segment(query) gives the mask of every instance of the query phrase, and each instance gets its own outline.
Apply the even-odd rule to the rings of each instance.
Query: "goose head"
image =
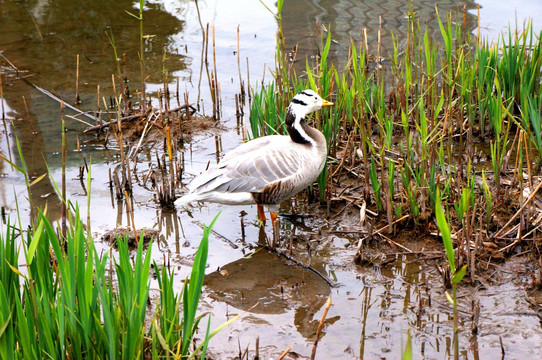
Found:
[[[308,89],[296,94],[289,105],[285,121],[286,123],[288,132],[291,138],[295,143],[316,145],[316,141],[319,136],[314,133],[319,131],[308,126],[305,121],[305,117],[309,114],[324,107],[332,106],[334,104],[323,99],[313,90]]]
[[[290,104],[289,109],[294,117],[298,119],[303,119],[309,114],[324,107],[332,106],[333,103],[323,99],[314,91],[310,89],[307,89],[302,91],[295,95]]]

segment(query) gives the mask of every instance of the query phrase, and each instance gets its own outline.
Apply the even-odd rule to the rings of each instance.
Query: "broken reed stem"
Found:
[[[168,153],[169,163],[169,179],[170,183],[168,189],[168,194],[164,194],[164,198],[168,203],[175,199],[174,188],[175,190],[175,178],[174,163],[173,146],[172,148],[171,133],[170,127],[168,124],[166,127],[166,136]]]
[[[135,224],[134,216],[130,202],[130,198],[128,192],[125,190],[124,192],[127,210],[134,234],[136,246],[139,246],[139,243],[138,236]]]
[[[4,99],[3,90],[2,74],[2,70],[0,66],[0,99],[2,116],[2,120],[5,120]]]
[[[492,236],[495,238],[499,237],[510,224],[522,213],[524,209],[535,197],[535,196],[542,186],[542,180],[521,207],[499,231]]]
[[[198,16],[198,22],[199,22],[202,33],[202,47],[201,51],[200,70],[198,84],[198,92],[196,104],[199,112],[200,93],[201,83],[203,69],[204,57],[206,62],[206,32],[203,26],[203,24],[201,20],[201,16],[197,0],[195,0],[195,4]],[[207,76],[209,80],[208,68],[207,71]]]
[[[347,143],[346,143],[344,155],[339,165],[336,170],[335,170],[331,176],[331,178],[335,177],[340,170],[342,169],[345,162],[347,156],[345,155],[347,154],[350,147],[351,142],[353,133],[355,132],[351,131],[348,137]]]
[[[242,78],[240,63],[240,42],[239,38],[240,34],[239,35],[240,30],[240,26],[238,24],[237,31],[237,61],[239,78],[240,94],[243,99],[245,94]]]
[[[79,104],[81,103],[80,99],[79,90],[79,54],[77,54],[76,61],[76,95],[75,104]]]
[[[388,238],[381,234],[381,233],[386,230],[390,227],[390,223],[381,228],[369,235],[371,236],[375,236],[375,235],[379,234],[384,237],[387,241],[394,245],[399,247],[411,253],[413,252],[412,250]],[[391,225],[394,225],[410,217],[410,215],[404,215],[404,216],[394,221]],[[358,243],[358,252],[360,250],[364,240],[370,236],[364,236],[366,237],[360,238],[360,239]]]
[[[66,135],[64,113],[64,104],[65,103],[61,102],[61,119],[62,127],[61,125],[62,133],[62,168],[61,191],[62,200],[61,211],[61,231],[64,242],[66,239],[67,231],[66,214],[67,216],[66,191]]]
[[[378,37],[377,50],[376,69],[377,74],[378,74],[380,66],[379,67],[380,62],[381,50],[381,40],[382,22],[382,16],[379,16],[379,24]]]
[[[213,112],[214,110],[214,100],[215,102],[214,93],[214,88],[212,82],[212,70],[210,75],[209,68],[208,56],[209,36],[209,22],[208,24],[207,22],[206,27],[204,34],[205,40],[205,60],[204,60],[207,76],[209,89],[211,93],[211,97],[213,102]]]
[[[113,94],[116,94],[116,84],[114,78],[114,76],[116,75],[112,74],[112,80],[113,90]]]
[[[96,117],[99,121],[99,124],[102,125],[103,123],[101,115],[101,111],[100,98],[101,98],[100,93],[100,86],[98,83],[97,88],[97,110]]]
[[[131,182],[131,172],[128,160],[125,155],[123,142],[122,123],[120,115],[120,104],[119,99],[116,99],[117,115],[117,140],[120,150],[122,174],[125,177],[126,183],[123,184],[126,190],[132,191]]]
[[[37,129],[35,127],[33,122],[30,118],[30,114],[25,96],[23,95],[22,97],[25,108],[26,114],[26,116],[31,127],[33,133],[38,133]]]
[[[216,50],[215,31],[215,27],[213,24],[212,29],[212,37],[213,45],[212,43],[213,55],[213,62],[214,84],[214,91],[215,95],[214,98],[215,102],[214,105],[216,109],[216,116],[214,116],[215,120],[219,118],[219,92],[218,79],[216,61]]]
[[[145,102],[145,77],[144,54],[144,44],[143,21],[143,13],[140,7],[139,25],[140,29],[140,60],[141,86],[140,105],[140,109],[144,112],[146,107]]]
[[[293,347],[293,345],[290,345],[280,356],[277,360],[281,360],[285,358],[285,357],[290,351]]]
[[[529,155],[529,142],[527,141],[527,137],[526,132],[522,131],[525,150],[528,173],[529,186],[532,188],[533,186],[531,163]],[[522,170],[518,169],[518,172]],[[521,141],[519,141],[520,145]]]
[[[176,92],[177,106],[180,106],[180,91],[179,93],[180,85],[180,80],[178,75],[176,78]]]
[[[480,14],[480,6],[481,5],[477,4],[477,38],[477,42],[480,42],[480,29],[481,31],[480,22],[481,21]]]
[[[311,360],[315,360],[316,351],[320,336],[321,332],[323,328],[324,324],[327,314],[332,302],[332,300],[331,295],[327,300],[321,320],[318,326],[316,334],[316,338],[313,346],[311,356]]]

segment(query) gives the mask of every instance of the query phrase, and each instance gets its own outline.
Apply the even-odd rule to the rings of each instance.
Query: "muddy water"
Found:
[[[211,239],[208,278],[201,310],[212,312],[215,327],[241,311],[244,315],[212,341],[212,351],[216,358],[232,358],[238,355],[238,343],[253,354],[256,338],[260,336],[260,355],[276,358],[291,344],[298,358],[309,358],[317,326],[328,296],[333,298],[317,353],[318,358],[399,358],[410,330],[415,357],[446,358],[451,352],[451,312],[432,258],[442,247],[433,239],[420,240],[406,236],[396,239],[411,250],[424,254],[413,256],[398,248],[383,265],[353,265],[359,213],[349,209],[337,217],[326,218],[325,211],[299,197],[296,201],[297,212],[314,215],[301,221],[282,220],[280,232],[283,239],[292,240],[293,256],[298,264],[256,247],[266,239],[258,225],[255,208],[208,205],[186,212],[164,212],[157,205],[152,193],[140,186],[134,186],[136,226],[160,229],[162,237],[152,245],[155,260],[160,264],[168,257],[182,279],[187,275],[201,235],[201,224],[210,222],[219,210],[223,210]],[[104,31],[113,34],[120,55],[126,53],[129,84],[133,93],[139,85],[139,30],[137,22],[124,11],[138,11],[132,1],[65,1],[0,2],[0,52],[20,70],[18,74],[1,58],[5,116],[0,143],[2,153],[18,162],[13,135],[17,134],[32,179],[51,170],[51,174],[32,187],[32,203],[27,199],[22,176],[13,171],[6,162],[0,162],[0,204],[13,219],[18,202],[24,227],[37,208],[46,206],[53,219],[61,217],[53,182],[60,183],[60,106],[27,82],[43,87],[72,104],[75,100],[76,55],[80,54],[80,109],[96,111],[98,84],[101,96],[109,96],[113,89],[111,74],[116,71],[112,50]],[[235,118],[234,95],[239,88],[236,48],[237,29],[239,25],[242,78],[247,79],[247,61],[252,86],[270,80],[269,67],[273,68],[276,20],[258,1],[208,1],[198,3],[203,24],[215,24],[217,68],[222,91],[222,128],[195,137],[185,151],[185,176],[186,182],[241,141]],[[519,358],[542,353],[540,321],[529,306],[526,291],[528,267],[516,258],[499,269],[500,277],[475,288],[460,288],[461,351],[464,357],[490,359],[501,357],[501,340],[508,358]],[[367,28],[369,46],[374,48],[379,27],[382,33],[383,54],[391,50],[391,32],[402,42],[407,24],[407,2],[286,0],[283,11],[283,28],[289,49],[299,43],[298,59],[315,56],[318,46],[315,21],[332,30],[334,42],[330,56],[339,67],[344,61],[350,40],[361,41],[362,28]],[[179,77],[179,92],[188,92],[191,103],[197,100],[201,57],[201,29],[194,1],[148,1],[145,11],[145,54],[147,90],[152,93],[161,87],[162,65],[168,70],[173,90]],[[118,162],[118,146],[82,133],[84,125],[68,118],[68,196],[86,210],[87,192],[76,178],[85,161],[92,164],[91,230],[98,235],[115,227],[128,225],[125,205],[115,200],[107,186],[109,169]],[[508,21],[514,22],[514,3],[519,23],[523,13],[533,15],[536,30],[542,25],[538,2],[531,0],[511,2],[480,0],[482,32],[494,39]],[[438,30],[433,1],[414,1],[413,8],[435,38]],[[468,27],[476,31],[476,1],[437,1],[441,13],[466,6]],[[470,299],[480,299],[481,312],[478,335],[471,335]],[[206,77],[201,85],[202,112],[210,113],[211,106]],[[144,173],[154,150],[148,149],[139,157],[139,172]],[[373,243],[374,257],[385,244]],[[286,202],[281,211],[291,212],[291,202]]]

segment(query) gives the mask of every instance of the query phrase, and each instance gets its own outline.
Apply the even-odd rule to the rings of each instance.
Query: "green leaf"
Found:
[[[28,267],[32,262],[33,258],[40,239],[43,232],[44,226],[45,224],[43,220],[43,217],[40,217],[39,223],[37,228],[34,232],[31,242],[28,248],[28,250],[26,254],[26,260]]]
[[[208,247],[208,239],[212,229],[221,213],[219,212],[208,227],[204,227],[203,237],[195,257],[189,284],[185,281],[183,293],[183,337],[181,351],[182,354],[187,354],[193,335],[193,326],[195,322],[197,308],[201,294],[205,273],[205,269],[207,261]]]
[[[453,305],[454,305],[454,302],[452,296],[447,292],[445,292],[445,294],[449,302]]]
[[[405,347],[403,353],[402,359],[405,360],[411,360],[412,358],[412,342],[411,340],[410,329],[407,333],[407,339]]]
[[[467,265],[464,265],[454,274],[452,279],[452,283],[455,284],[459,283],[464,277],[466,273]]]
[[[47,174],[45,174],[47,173],[43,174],[32,181],[29,186],[33,186],[34,185],[43,179]]]
[[[448,260],[452,274],[455,274],[455,259],[453,245],[451,237],[450,229],[442,208],[440,196],[440,192],[437,190],[436,202],[435,207],[435,213],[438,226],[442,237]]]
[[[23,169],[12,162],[1,153],[0,154],[0,158],[1,158],[5,161],[11,166],[15,168],[16,170],[22,174],[26,174],[24,170],[25,169]]]
[[[130,12],[126,10],[125,11],[126,13],[135,18],[139,20],[141,20],[140,16],[138,16],[134,14],[133,14]]]
[[[9,324],[11,319],[11,312],[2,326],[0,328],[0,338],[1,338],[5,331],[5,330]]]
[[[18,275],[26,279],[26,276],[19,271],[18,268],[15,267],[8,263],[8,265],[11,269],[14,272]]]

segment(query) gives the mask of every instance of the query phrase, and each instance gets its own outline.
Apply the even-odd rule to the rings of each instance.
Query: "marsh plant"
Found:
[[[0,238],[0,306],[0,357],[4,359],[34,359],[39,358],[72,359],[100,358],[109,359],[167,358],[174,359],[205,356],[208,342],[218,330],[210,331],[208,322],[199,345],[192,347],[195,332],[203,316],[197,314],[208,250],[208,237],[216,219],[204,231],[203,237],[195,258],[190,280],[185,282],[182,294],[176,294],[174,287],[174,274],[164,267],[160,271],[154,263],[160,291],[158,303],[149,320],[150,287],[152,243],[146,248],[142,240],[133,252],[123,238],[117,239],[118,251],[113,259],[107,253],[99,254],[92,238],[86,234],[84,225],[79,219],[78,208],[69,220],[65,243],[58,235],[45,212],[39,214],[34,229],[20,235],[9,222]]]
[[[463,22],[449,14],[442,20],[438,12],[441,38],[433,39],[420,26],[413,12],[408,13],[409,31],[406,43],[400,46],[394,38],[394,48],[384,63],[367,47],[351,43],[347,65],[337,70],[327,59],[332,41],[332,29],[321,37],[321,50],[314,63],[306,60],[305,76],[299,77],[282,52],[277,50],[276,81],[255,92],[250,115],[250,133],[252,137],[285,132],[284,119],[285,104],[301,89],[312,88],[336,105],[315,114],[314,125],[325,135],[328,145],[328,163],[317,182],[321,203],[328,203],[334,195],[345,190],[339,184],[345,179],[362,183],[363,196],[375,212],[385,214],[391,230],[394,221],[407,214],[414,223],[424,223],[433,217],[438,187],[445,207],[459,203],[460,209],[450,220],[452,224],[462,226],[468,223],[462,214],[483,218],[484,232],[492,228],[495,215],[492,201],[512,203],[511,212],[520,207],[519,203],[510,197],[510,181],[502,181],[510,163],[527,166],[532,187],[532,174],[541,167],[542,46],[539,40],[542,34],[535,34],[529,22],[522,31],[510,31],[493,44],[470,35]],[[474,198],[483,199],[486,203],[474,208]],[[472,170],[475,166],[483,169],[484,179],[481,172]],[[515,143],[519,150],[511,153]]]

